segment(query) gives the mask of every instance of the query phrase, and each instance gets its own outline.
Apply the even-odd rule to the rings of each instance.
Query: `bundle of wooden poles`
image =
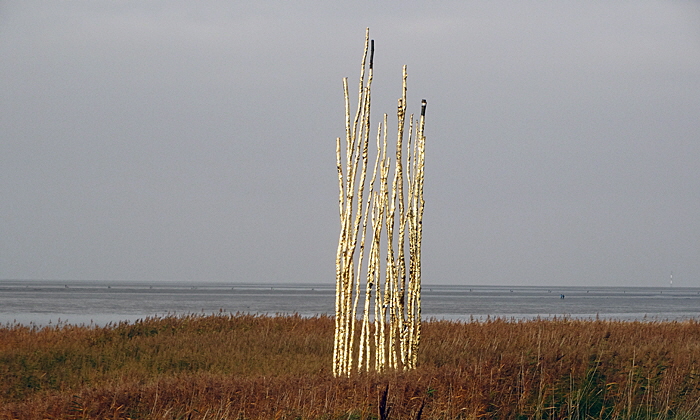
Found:
[[[371,178],[367,184],[369,161],[371,90],[373,71],[374,41],[370,41],[367,28],[359,82],[357,108],[352,119],[347,77],[343,79],[345,106],[345,154],[343,158],[341,137],[337,138],[336,147],[339,194],[340,231],[336,260],[336,306],[333,372],[337,376],[348,376],[355,370],[415,369],[421,330],[421,257],[425,139],[424,126],[426,103],[423,99],[419,120],[415,120],[412,113],[408,118],[408,135],[405,143],[407,91],[407,68],[403,66],[403,86],[397,109],[397,131],[393,169],[388,149],[388,119],[386,113],[376,130],[376,148]]]

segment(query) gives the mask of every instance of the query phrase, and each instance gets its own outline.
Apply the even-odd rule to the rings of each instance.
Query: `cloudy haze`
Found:
[[[548,2],[540,1],[354,2],[321,1],[275,2],[262,0],[245,7],[228,1],[0,1],[0,279],[251,281],[334,283],[338,229],[335,138],[344,135],[342,77],[356,83],[367,25],[376,44],[372,115],[394,114],[401,83],[401,65],[409,65],[409,112],[418,112],[421,98],[428,99],[423,280],[430,284],[665,286],[673,270],[674,285],[700,287],[700,6],[692,1]]]

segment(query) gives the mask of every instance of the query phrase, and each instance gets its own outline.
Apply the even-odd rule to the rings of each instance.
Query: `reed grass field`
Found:
[[[40,328],[15,325],[0,327],[0,419],[443,419],[700,419],[700,323],[696,321],[670,322],[633,322],[565,319],[520,321],[499,319],[477,322],[428,321],[423,323],[423,335],[416,370],[353,374],[349,377],[333,377],[332,366],[335,321],[332,317],[266,316],[222,313],[208,316],[168,316],[101,326],[58,325]]]

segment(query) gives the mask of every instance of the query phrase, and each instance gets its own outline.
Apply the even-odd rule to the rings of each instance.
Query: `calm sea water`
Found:
[[[45,325],[60,323],[104,325],[111,322],[132,321],[150,316],[173,314],[236,312],[263,314],[298,314],[305,316],[334,313],[334,284],[259,284],[185,283],[94,282],[80,281],[66,282],[48,281],[0,280],[0,324],[15,323]],[[462,320],[494,318],[522,319],[562,317],[631,320],[667,320],[700,319],[700,288],[560,287],[525,287],[424,285],[422,296],[423,318]]]

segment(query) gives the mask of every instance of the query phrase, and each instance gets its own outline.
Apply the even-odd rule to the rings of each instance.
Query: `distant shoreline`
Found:
[[[306,317],[323,314],[334,315],[335,285],[306,283],[274,283],[166,282],[158,283],[138,282],[42,281],[0,280],[0,325],[17,322],[26,325],[55,325],[58,321],[77,325],[93,323],[102,326],[111,322],[132,321],[150,316],[160,316],[170,314],[212,314],[220,311],[259,314],[300,314]],[[669,321],[700,318],[700,288],[666,287],[653,288],[647,287],[528,287],[459,285],[424,285],[422,293],[423,319],[470,320],[485,320],[489,318],[501,318],[519,320],[542,318],[609,319],[628,321]]]

